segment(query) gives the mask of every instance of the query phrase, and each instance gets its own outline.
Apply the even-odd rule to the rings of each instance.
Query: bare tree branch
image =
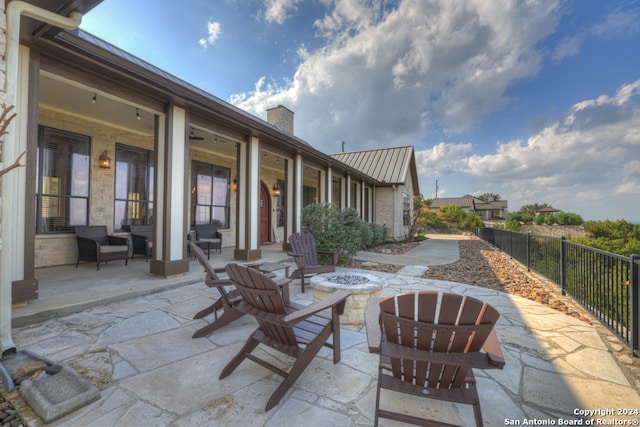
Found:
[[[4,175],[5,174],[11,170],[20,167],[24,167],[27,165],[25,164],[21,164],[20,161],[21,158],[26,155],[27,151],[26,149],[25,151],[20,154],[13,164],[12,164],[6,168],[0,171],[0,176]]]

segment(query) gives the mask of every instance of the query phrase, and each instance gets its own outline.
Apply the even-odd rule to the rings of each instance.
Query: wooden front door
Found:
[[[267,242],[271,242],[271,201],[269,192],[265,184],[262,181],[261,185],[260,194],[259,204],[260,202],[260,243]]]

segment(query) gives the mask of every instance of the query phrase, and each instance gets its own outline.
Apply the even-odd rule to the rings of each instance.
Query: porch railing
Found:
[[[563,295],[568,295],[590,312],[602,323],[626,343],[634,356],[640,357],[640,256],[633,254],[629,258],[583,245],[560,238],[532,235],[500,229],[486,228],[477,228],[476,234],[531,270],[541,275],[560,286]]]

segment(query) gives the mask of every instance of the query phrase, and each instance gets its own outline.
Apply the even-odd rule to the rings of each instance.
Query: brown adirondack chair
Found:
[[[375,426],[380,417],[413,424],[451,426],[447,423],[419,418],[413,415],[380,408],[381,388],[417,396],[473,405],[476,425],[483,426],[479,400],[472,369],[502,369],[505,361],[493,327],[500,315],[493,307],[474,298],[445,292],[422,291],[403,293],[385,298],[370,298],[367,303],[365,320],[370,352],[380,353],[375,414]]]
[[[198,338],[203,337],[243,316],[245,313],[236,309],[237,304],[243,299],[236,289],[229,289],[233,286],[229,279],[219,279],[217,274],[224,272],[224,268],[214,269],[200,247],[193,243],[189,243],[191,251],[204,269],[205,273],[205,284],[211,288],[215,287],[220,296],[213,304],[195,314],[193,319],[199,319],[213,313],[215,318],[213,322],[196,331],[191,338]],[[222,310],[222,314],[218,316],[218,310]]]
[[[236,306],[243,299],[228,278],[220,279],[217,274],[226,272],[224,268],[214,268],[207,259],[202,249],[195,243],[189,243],[191,252],[205,270],[205,284],[211,288],[216,288],[220,296],[213,304],[205,308],[194,315],[193,319],[200,319],[205,317],[210,314],[214,313],[214,321],[198,330],[192,336],[192,338],[198,338],[206,336],[224,326],[245,315],[245,313],[237,310]],[[284,300],[289,302],[289,284],[292,280],[287,278],[280,278],[275,281],[279,288]],[[254,268],[261,264],[251,264],[247,266]],[[219,310],[222,310],[222,314],[218,315]]]
[[[339,316],[344,310],[345,300],[351,294],[345,291],[336,291],[322,301],[311,306],[307,307],[291,303],[286,304],[278,290],[277,283],[260,271],[237,264],[227,264],[226,271],[242,297],[236,308],[255,317],[259,326],[252,334],[238,354],[225,366],[218,378],[223,379],[229,375],[247,358],[283,377],[284,380],[271,396],[264,410],[269,411],[278,403],[324,345],[333,349],[333,363],[338,363],[340,359],[340,331]],[[287,372],[252,353],[259,344],[267,345],[273,349],[295,358],[293,367]],[[333,335],[332,344],[327,341]],[[330,314],[323,310],[331,309]]]
[[[338,259],[338,252],[317,251],[315,237],[309,233],[294,233],[289,238],[289,242],[293,251],[287,255],[294,257],[297,268],[290,276],[292,279],[301,278],[301,289],[304,294],[305,291],[305,277],[309,277],[321,273],[334,272]],[[319,264],[318,259],[318,254],[330,255],[332,264],[328,265]]]

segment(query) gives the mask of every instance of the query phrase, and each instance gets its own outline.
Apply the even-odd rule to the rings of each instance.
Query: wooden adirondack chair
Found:
[[[338,252],[317,251],[315,237],[309,233],[294,233],[289,238],[289,242],[293,251],[287,255],[294,257],[297,268],[290,276],[292,279],[301,278],[301,289],[304,294],[305,290],[305,278],[317,274],[331,272],[335,272],[335,267],[338,260]],[[319,264],[318,259],[318,254],[330,255],[331,259],[331,265],[327,265]]]
[[[256,270],[237,264],[227,264],[226,271],[242,297],[236,308],[255,317],[259,326],[252,334],[238,354],[225,366],[218,378],[223,379],[229,375],[247,358],[283,377],[284,380],[271,396],[264,410],[269,411],[278,403],[324,345],[333,349],[333,363],[338,363],[340,359],[340,331],[339,316],[344,310],[345,300],[351,294],[345,291],[336,291],[324,300],[312,306],[307,307],[291,303],[286,304],[280,293],[276,282],[266,275]],[[294,366],[287,372],[251,353],[260,344],[267,345],[273,349],[295,358]],[[332,344],[327,341],[333,335]],[[323,310],[330,309],[330,314]]]
[[[216,288],[220,296],[213,304],[200,311],[194,315],[193,319],[200,319],[210,314],[214,313],[214,321],[198,330],[192,336],[192,338],[198,338],[206,336],[224,326],[245,315],[244,312],[237,310],[236,306],[243,299],[229,278],[220,279],[217,274],[226,272],[224,268],[214,268],[207,259],[202,249],[195,243],[189,243],[191,252],[205,270],[205,284],[211,288]],[[274,279],[281,292],[283,298],[287,303],[289,300],[289,284],[292,279],[284,278]],[[257,268],[261,264],[249,264],[248,267]],[[222,310],[222,314],[218,315],[219,310]]]
[[[215,321],[198,330],[193,334],[192,338],[199,338],[207,335],[245,315],[245,313],[236,309],[237,304],[243,299],[236,289],[228,289],[233,286],[229,279],[219,279],[217,274],[224,272],[224,268],[214,269],[199,246],[193,243],[189,243],[191,251],[204,269],[205,273],[205,284],[209,287],[216,288],[220,296],[215,303],[195,314],[193,319],[199,319],[213,313],[215,317]],[[217,315],[219,310],[223,310],[220,316]]]
[[[500,314],[491,306],[473,298],[446,292],[421,291],[416,293],[404,293],[384,298],[370,298],[367,303],[365,320],[370,352],[380,353],[376,402],[375,425],[377,426],[379,417],[421,425],[452,426],[447,423],[419,418],[410,414],[394,412],[380,408],[381,388],[418,396],[473,405],[476,424],[482,426],[482,416],[472,368],[487,369],[502,369],[505,361],[493,327]]]

